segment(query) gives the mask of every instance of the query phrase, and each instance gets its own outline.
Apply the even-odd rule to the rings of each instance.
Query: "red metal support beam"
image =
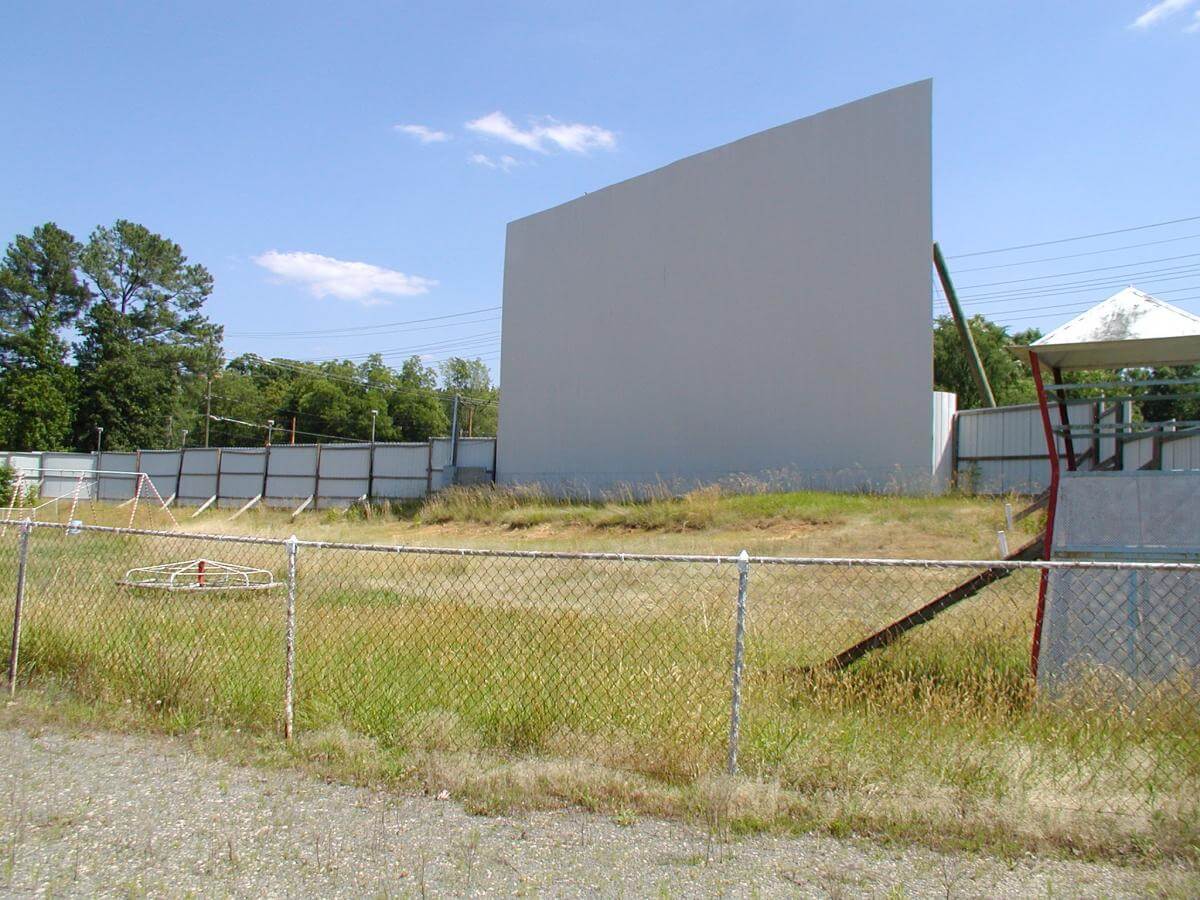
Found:
[[[1039,404],[1051,470],[1047,509],[1047,520],[1044,534],[1043,559],[1051,559],[1060,475],[1060,467],[1054,430],[1050,417],[1047,398],[1041,370],[1041,363],[1036,353],[1030,351],[1030,362]],[[1045,602],[1049,570],[1043,568],[1040,575],[1038,599],[1031,651],[1031,673],[1035,679],[1037,675],[1045,608]]]

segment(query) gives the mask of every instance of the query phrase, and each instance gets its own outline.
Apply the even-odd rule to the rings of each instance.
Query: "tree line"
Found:
[[[0,264],[0,448],[15,450],[93,450],[101,440],[105,449],[122,450],[187,445],[248,445],[274,441],[367,440],[373,431],[377,440],[420,441],[449,432],[453,397],[459,395],[461,433],[495,434],[499,395],[482,360],[451,358],[435,369],[415,355],[394,369],[376,354],[359,363],[339,360],[319,363],[245,355],[226,360],[222,326],[205,316],[204,307],[213,290],[213,278],[204,266],[189,261],[178,244],[136,223],[120,219],[111,226],[98,226],[84,243],[50,221],[11,241]]]

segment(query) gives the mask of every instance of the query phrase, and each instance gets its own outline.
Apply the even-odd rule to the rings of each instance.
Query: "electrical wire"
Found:
[[[1142,225],[1113,230],[1025,244],[979,251],[950,255],[945,258],[950,259],[968,258],[1059,244],[1149,229],[1200,220],[1200,215],[1197,215]]]
[[[1105,254],[1128,249],[1134,249],[1200,238],[1200,233],[1192,234],[1155,241],[1140,243],[1070,254],[982,266],[963,268],[956,268],[954,275],[970,272],[990,270],[1023,266]]]
[[[480,313],[501,310],[501,306],[497,305],[489,307],[457,313],[411,320],[362,326],[350,326],[338,329],[321,329],[304,331],[248,332],[228,332],[226,337],[268,337],[317,336],[332,336],[336,334],[347,334],[365,332],[369,332],[383,328],[403,326],[463,317]]]

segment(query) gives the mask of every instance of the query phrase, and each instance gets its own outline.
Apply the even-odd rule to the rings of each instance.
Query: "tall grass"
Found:
[[[741,758],[744,771],[789,796],[785,820],[920,835],[933,827],[960,828],[999,841],[1036,832],[1050,821],[1073,841],[1111,815],[1128,843],[1161,833],[1164,821],[1194,836],[1200,783],[1200,743],[1194,698],[1179,697],[1157,709],[1118,710],[1082,697],[1060,708],[1036,701],[1027,665],[1037,573],[1014,575],[846,671],[832,673],[818,665],[839,650],[965,576],[962,570],[755,567],[751,577]],[[719,772],[726,750],[735,569],[731,566],[396,555],[301,548],[298,592],[296,714],[300,734],[358,734],[407,759],[431,752],[584,761],[683,789]],[[283,708],[284,598],[281,593],[182,595],[127,591],[116,584],[127,567],[203,555],[283,571],[282,548],[39,530],[32,537],[21,674],[26,682],[52,678],[91,700],[136,703],[176,729],[211,722],[269,733],[278,729]],[[0,583],[12,583],[13,554],[0,544]]]

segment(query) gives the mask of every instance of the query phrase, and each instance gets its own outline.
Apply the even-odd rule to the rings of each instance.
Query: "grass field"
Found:
[[[66,691],[77,701],[176,732],[238,728],[255,737],[254,753],[301,762],[342,777],[449,787],[485,809],[566,800],[600,808],[710,815],[714,803],[735,828],[810,827],[1012,847],[1059,847],[1108,855],[1191,857],[1195,850],[1200,760],[1196,708],[1186,702],[1149,704],[1123,716],[1087,703],[1057,709],[1036,701],[1027,670],[1037,573],[1017,573],[842,674],[813,674],[808,668],[964,578],[965,569],[754,566],[751,572],[740,781],[719,779],[726,749],[736,567],[730,564],[480,558],[301,548],[297,603],[296,746],[280,751],[285,626],[283,593],[196,596],[128,592],[115,584],[129,567],[203,556],[285,572],[282,547],[38,529],[31,543],[21,674],[35,690]],[[1001,503],[971,498],[901,498],[812,494],[728,496],[705,491],[677,500],[576,504],[476,491],[442,497],[421,508],[365,514],[320,511],[292,523],[286,514],[255,510],[230,523],[228,510],[184,522],[189,530],[417,545],[726,553],[953,557],[991,557]],[[15,542],[11,531],[0,543],[0,583],[12,584]],[[96,508],[90,520],[126,524],[127,510]],[[7,635],[12,591],[0,591],[0,638]]]

